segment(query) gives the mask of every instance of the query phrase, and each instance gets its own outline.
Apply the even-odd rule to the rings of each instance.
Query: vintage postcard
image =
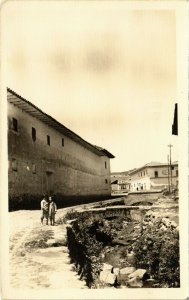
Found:
[[[10,0],[2,3],[1,8],[1,165],[1,299],[143,299],[186,299],[188,282],[188,89],[188,9],[186,1],[84,1],[48,1]]]

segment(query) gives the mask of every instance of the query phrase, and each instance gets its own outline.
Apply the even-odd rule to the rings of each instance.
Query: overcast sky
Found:
[[[122,2],[112,3],[108,1],[54,2],[15,1],[9,2],[4,6],[3,19],[6,24],[3,28],[6,39],[5,43],[7,64],[7,86],[36,105],[47,113],[91,143],[105,148],[117,157],[111,161],[111,171],[122,171],[141,166],[151,161],[167,162],[168,144],[172,143],[173,160],[177,160],[177,136],[171,136],[171,129],[176,98],[177,79],[176,52],[176,19],[174,10],[161,10],[127,9]]]

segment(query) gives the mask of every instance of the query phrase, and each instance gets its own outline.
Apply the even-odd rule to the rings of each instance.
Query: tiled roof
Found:
[[[102,152],[107,156],[110,158],[114,158],[116,156],[113,155],[107,150],[101,147],[94,145],[95,148]]]
[[[102,147],[95,146],[86,141],[78,135],[76,134],[72,131],[44,112],[36,106],[13,91],[9,88],[7,88],[8,96],[7,98],[8,102],[13,104],[27,113],[34,117],[38,119],[47,125],[53,128],[63,134],[67,136],[76,142],[80,144],[89,150],[93,152],[99,156],[106,156],[110,158],[114,158],[115,156],[105,149],[101,148]]]

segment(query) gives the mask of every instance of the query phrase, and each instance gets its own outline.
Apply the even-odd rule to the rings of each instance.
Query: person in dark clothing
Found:
[[[55,202],[53,200],[51,196],[49,198],[49,213],[50,223],[53,227],[55,223],[55,215],[57,211],[57,206]]]

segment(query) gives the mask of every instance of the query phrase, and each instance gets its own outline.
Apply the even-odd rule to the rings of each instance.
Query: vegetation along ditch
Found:
[[[91,213],[88,211],[79,212],[71,210],[63,221],[67,221],[67,240],[70,258],[81,278],[85,280],[88,288],[151,288],[156,288],[165,287],[172,288],[180,286],[179,251],[179,239],[178,212],[175,212],[175,208],[170,209],[153,208],[152,206],[143,211],[143,217],[136,218],[137,210],[133,207],[135,211],[135,218],[132,218],[132,214],[115,215],[113,208],[108,215],[103,213],[103,210]]]

